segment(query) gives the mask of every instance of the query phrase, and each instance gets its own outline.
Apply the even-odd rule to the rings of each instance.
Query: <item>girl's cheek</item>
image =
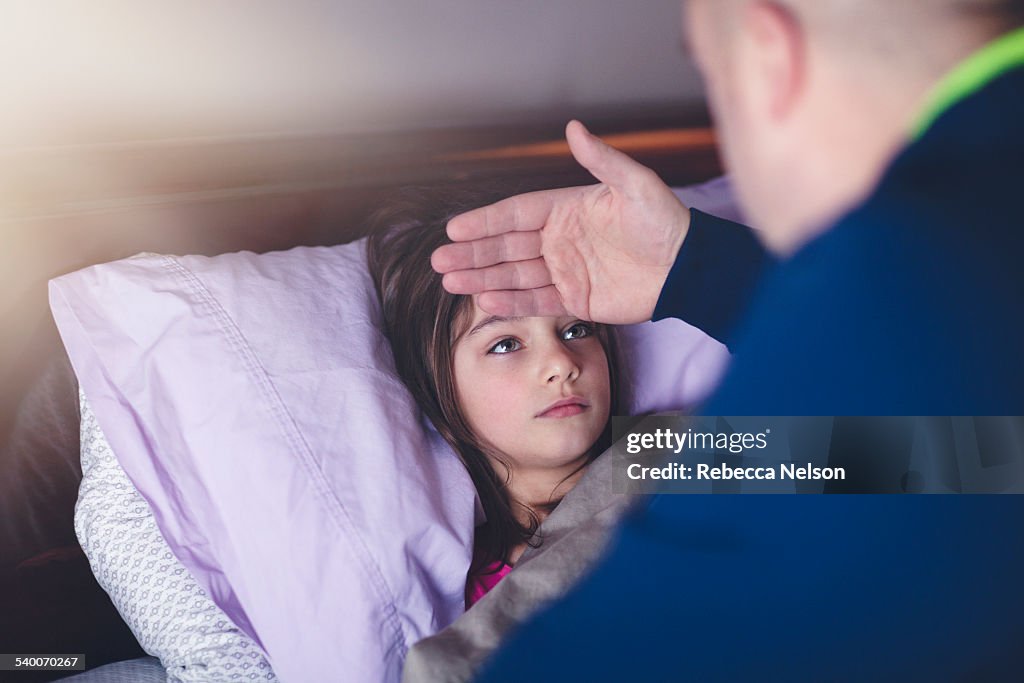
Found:
[[[587,349],[586,358],[587,363],[592,365],[596,369],[603,368],[607,369],[608,365],[607,355],[604,349],[600,344],[596,344],[596,348]]]
[[[495,376],[506,376],[522,370],[520,370],[526,359],[526,354],[522,351],[518,351],[512,353],[501,355],[485,357],[482,370],[488,374]]]

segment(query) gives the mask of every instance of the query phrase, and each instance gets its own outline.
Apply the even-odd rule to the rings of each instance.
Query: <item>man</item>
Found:
[[[745,208],[760,226],[769,257],[744,230],[680,206],[654,174],[599,142],[575,121],[566,131],[573,154],[601,184],[520,196],[455,218],[448,227],[455,244],[437,250],[432,260],[451,292],[478,293],[481,307],[503,315],[570,314],[603,322],[626,323],[667,316],[683,318],[726,340],[735,354],[733,365],[703,411],[709,414],[1021,415],[1024,411],[1024,278],[1019,263],[1024,243],[1019,197],[1024,144],[1024,2],[1012,0],[692,0],[686,6],[690,42],[703,73],[724,156]],[[1024,631],[1024,506],[1018,497],[666,497],[626,521],[596,571],[564,599],[523,627],[489,667],[483,680],[991,680],[1020,674]]]

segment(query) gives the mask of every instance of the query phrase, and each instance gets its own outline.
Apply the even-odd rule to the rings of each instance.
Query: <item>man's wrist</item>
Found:
[[[690,231],[692,216],[690,208],[680,202],[679,206],[682,210],[678,215],[675,228],[670,231],[672,239],[667,251],[667,259],[660,271],[653,299],[648,310],[647,320],[654,319],[662,293],[676,263],[680,252]]]

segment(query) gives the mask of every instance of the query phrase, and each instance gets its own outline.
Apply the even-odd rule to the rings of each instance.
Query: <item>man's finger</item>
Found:
[[[480,294],[477,299],[477,304],[484,310],[495,315],[506,316],[555,316],[574,315],[585,317],[582,312],[570,312],[565,308],[557,291],[553,285],[537,289],[512,291],[490,291]]]
[[[447,234],[453,240],[458,242],[471,240],[518,231],[531,231],[538,230],[544,226],[556,202],[572,192],[574,188],[539,191],[513,196],[490,205],[473,210],[452,218],[447,225]]]
[[[494,290],[531,290],[552,284],[551,275],[543,259],[538,258],[532,260],[503,263],[482,269],[456,271],[445,274],[443,281],[444,288],[454,294],[474,294]]]
[[[435,250],[431,257],[431,265],[436,272],[445,273],[460,270],[484,268],[505,262],[522,261],[541,257],[541,239],[539,231],[529,232],[515,232],[466,242],[444,245]]]
[[[574,120],[566,126],[566,138],[575,159],[602,183],[631,195],[638,193],[649,181],[652,172],[646,167],[640,164],[624,153],[610,146],[589,132],[581,122]]]

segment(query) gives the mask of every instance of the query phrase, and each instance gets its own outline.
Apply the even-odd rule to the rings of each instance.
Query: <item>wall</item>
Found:
[[[430,0],[303,0],[134,2],[113,0],[27,2],[4,2],[0,33],[0,84],[7,104],[0,116],[0,142],[22,144],[94,143],[153,137],[211,136],[317,130],[342,132],[525,121],[552,114],[565,116],[642,104],[691,103],[700,100],[700,85],[680,45],[680,0]]]

